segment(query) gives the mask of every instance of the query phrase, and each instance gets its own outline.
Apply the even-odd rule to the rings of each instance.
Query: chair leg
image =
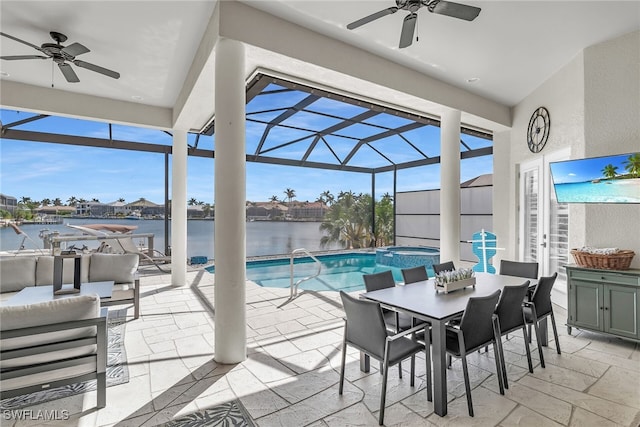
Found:
[[[101,372],[103,373],[98,373],[97,378],[97,408],[104,408],[106,405],[106,372]]]
[[[466,355],[462,351],[461,358],[463,369],[463,373],[464,377],[466,394],[469,414],[472,418],[474,416],[473,409],[471,391],[467,363],[466,359]]]
[[[447,368],[451,369],[452,359],[451,355],[447,354]]]
[[[342,360],[340,376],[339,391],[339,395],[343,395],[343,387],[345,370],[346,358],[347,343],[346,342],[346,333],[345,331],[345,337],[343,338],[342,355]]]
[[[533,325],[536,335],[537,343],[539,354],[541,366],[543,368],[545,368],[544,357],[542,349],[542,343],[541,336],[538,324],[537,315],[535,308],[535,306],[531,306],[532,311]]]
[[[508,385],[506,371],[506,367],[504,359],[503,352],[500,339],[493,344],[495,362],[496,366],[496,374],[498,379],[500,394],[504,395],[505,388],[508,389]]]
[[[551,320],[556,346],[557,354],[561,354],[560,346],[557,331],[554,313],[552,308],[551,313]]]
[[[412,356],[411,357],[411,373],[410,386],[413,387],[415,386],[415,355],[414,355]]]
[[[432,385],[431,363],[430,344],[431,346],[430,339],[429,330],[425,329],[425,353],[426,373],[427,401],[433,401],[432,390]]]
[[[527,333],[527,329],[525,325],[523,325],[523,329],[522,327],[523,332],[525,347],[528,362],[529,372],[533,374],[533,368],[531,355],[529,343],[529,338]]]
[[[383,425],[384,419],[386,391],[388,372],[388,362],[385,356],[383,364],[383,380],[381,394],[380,408],[379,419],[379,425]]]

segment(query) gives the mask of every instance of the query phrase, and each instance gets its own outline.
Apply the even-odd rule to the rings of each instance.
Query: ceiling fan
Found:
[[[7,60],[46,59],[51,58],[58,66],[65,78],[70,83],[76,83],[80,81],[77,75],[69,63],[71,63],[79,67],[87,69],[104,75],[116,79],[120,77],[119,73],[75,58],[90,51],[87,47],[77,42],[65,47],[61,44],[67,40],[67,36],[59,32],[51,31],[49,34],[56,43],[45,43],[40,46],[38,46],[5,33],[0,32],[0,35],[34,48],[45,55],[29,55],[1,56],[0,59]]]
[[[470,21],[474,20],[479,14],[481,9],[477,7],[441,0],[395,0],[396,6],[385,9],[362,18],[347,25],[348,30],[352,30],[373,21],[388,15],[395,13],[399,10],[406,10],[410,12],[404,19],[399,44],[399,48],[405,48],[412,44],[417,18],[417,12],[420,8],[425,7],[431,12]]]

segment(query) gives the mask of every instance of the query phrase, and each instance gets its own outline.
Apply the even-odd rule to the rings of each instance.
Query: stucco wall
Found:
[[[585,75],[585,157],[591,157],[640,151],[640,32],[635,32],[610,41],[590,47],[584,51]],[[636,253],[631,267],[640,268],[640,204],[596,204],[584,206],[585,230],[584,241],[575,243],[599,247],[618,247],[624,249],[633,249]]]
[[[494,135],[494,229],[499,239],[499,246],[507,248],[496,256],[496,262],[503,258],[518,259],[518,183],[517,178],[518,164],[567,149],[573,159],[640,151],[640,31],[585,49],[513,109],[513,125],[510,131]],[[632,249],[637,253],[631,267],[640,268],[640,235],[638,223],[640,216],[640,205],[636,204],[570,204],[569,249],[586,245]],[[529,153],[526,143],[526,131],[531,114],[538,106],[544,106],[549,110],[551,118],[551,132],[546,146],[540,154]]]

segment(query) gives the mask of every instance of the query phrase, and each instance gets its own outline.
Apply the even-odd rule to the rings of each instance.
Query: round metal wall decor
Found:
[[[529,122],[527,134],[527,142],[529,150],[534,153],[540,152],[544,147],[548,138],[550,130],[550,116],[548,110],[544,107],[540,107],[534,111]]]

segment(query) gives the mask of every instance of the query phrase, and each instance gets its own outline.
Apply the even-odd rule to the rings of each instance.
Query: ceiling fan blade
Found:
[[[98,66],[84,61],[78,60],[74,60],[73,63],[79,67],[87,69],[116,79],[120,77],[120,73]]]
[[[435,13],[470,21],[474,20],[479,14],[482,8],[442,0],[434,4],[428,6],[429,11]]]
[[[79,43],[74,43],[62,49],[61,50],[61,51],[73,57],[89,52],[91,51],[83,45]]]
[[[41,47],[38,46],[28,42],[2,32],[0,32],[0,35],[21,43],[31,47],[39,51],[42,51]]]
[[[69,83],[76,83],[80,81],[78,77],[70,65],[66,63],[59,63],[58,65],[62,73],[66,79]]]
[[[399,48],[404,48],[409,46],[412,44],[413,38],[414,33],[417,20],[417,13],[411,13],[404,18],[404,20],[400,38]]]
[[[36,59],[50,59],[46,56],[36,55],[18,55],[14,56],[4,56],[0,57],[0,59],[7,60],[15,60]]]
[[[347,29],[352,30],[373,21],[383,17],[397,12],[398,8],[396,7],[390,7],[355,21],[347,25]]]

